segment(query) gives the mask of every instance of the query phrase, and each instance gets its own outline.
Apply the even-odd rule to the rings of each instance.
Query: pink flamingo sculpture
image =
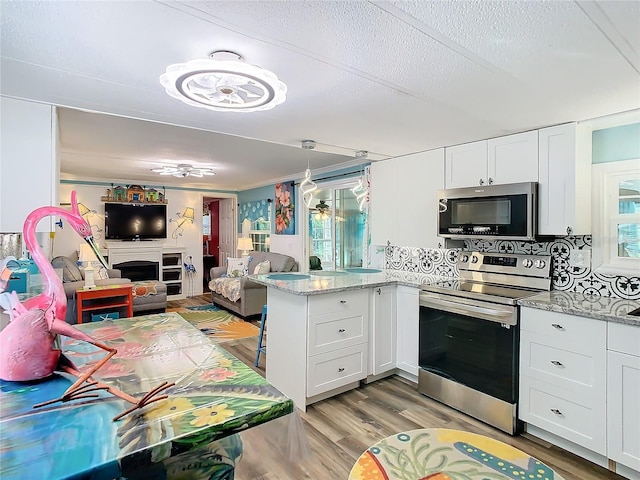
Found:
[[[61,281],[36,240],[35,227],[42,218],[53,215],[65,218],[75,231],[90,245],[99,261],[106,267],[107,263],[100,253],[93,239],[90,226],[79,212],[75,190],[71,195],[71,211],[51,206],[36,209],[27,216],[23,230],[24,241],[45,280],[45,289],[40,295],[30,298],[21,304],[16,293],[4,294],[3,304],[10,316],[10,322],[0,333],[0,379],[10,381],[31,381],[45,378],[53,374],[56,369],[79,378],[59,398],[33,406],[35,408],[57,402],[65,402],[76,399],[98,397],[97,393],[88,393],[98,390],[104,390],[132,404],[132,408],[115,417],[114,421],[135,410],[151,403],[169,397],[160,393],[175,384],[164,382],[139,399],[105,383],[95,380],[90,377],[116,354],[117,350],[93,339],[65,321],[66,307],[66,297]],[[79,372],[70,360],[64,356],[56,346],[56,335],[62,335],[87,342],[106,351],[107,355],[84,373]]]

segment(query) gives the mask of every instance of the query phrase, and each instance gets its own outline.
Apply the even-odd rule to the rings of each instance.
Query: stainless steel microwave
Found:
[[[537,182],[520,183],[439,190],[438,198],[438,235],[445,238],[462,239],[529,240],[535,240],[537,220]]]

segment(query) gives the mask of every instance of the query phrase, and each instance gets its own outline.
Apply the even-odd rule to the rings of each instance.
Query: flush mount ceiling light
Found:
[[[194,167],[188,164],[180,164],[176,166],[166,166],[157,168],[150,170],[161,175],[169,175],[180,178],[184,178],[190,176],[198,177],[202,177],[206,175],[215,175],[212,169],[208,168],[204,168]]]
[[[189,105],[210,109],[216,111],[227,111],[248,112],[268,110],[284,102],[288,88],[270,71],[245,63],[240,55],[229,51],[216,51],[210,54],[209,59],[199,59],[179,64],[170,65],[160,77],[160,81],[169,95]]]

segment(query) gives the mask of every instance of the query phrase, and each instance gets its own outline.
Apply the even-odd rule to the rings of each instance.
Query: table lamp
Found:
[[[243,251],[242,256],[244,257],[248,256],[248,251],[253,249],[253,244],[251,238],[247,237],[240,237],[238,240],[237,249]]]
[[[80,247],[79,261],[83,263],[85,266],[84,270],[85,274],[85,281],[84,288],[87,289],[95,288],[93,262],[99,262],[93,250],[90,245],[86,244],[82,244]]]

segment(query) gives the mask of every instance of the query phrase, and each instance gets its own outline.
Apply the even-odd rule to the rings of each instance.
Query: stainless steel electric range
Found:
[[[422,286],[420,296],[419,342],[419,392],[494,426],[510,434],[517,434],[520,428],[517,419],[518,390],[519,322],[518,300],[551,289],[551,256],[513,255],[472,252],[460,252],[457,263],[460,274],[457,279]]]

